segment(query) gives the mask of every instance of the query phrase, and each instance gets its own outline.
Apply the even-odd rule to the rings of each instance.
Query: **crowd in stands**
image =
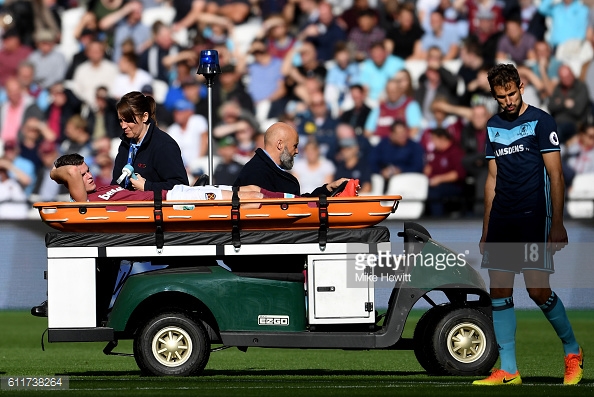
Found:
[[[300,151],[293,170],[304,190],[341,177],[359,178],[362,194],[395,193],[388,190],[389,180],[403,173],[424,174],[428,180],[426,215],[480,215],[486,168],[484,150],[487,119],[499,110],[490,93],[486,70],[500,61],[517,65],[524,85],[524,100],[550,113],[557,120],[568,189],[575,174],[594,171],[594,9],[592,0],[87,0],[5,0],[0,3],[0,218],[23,218],[31,214],[32,202],[68,200],[67,192],[48,178],[55,159],[62,154],[77,152],[85,157],[99,185],[109,184],[121,129],[114,103],[127,92],[138,91],[156,98],[158,124],[177,141],[191,182],[207,171],[208,135],[208,99],[204,77],[196,74],[201,49],[217,49],[222,70],[212,89],[212,119],[215,153],[214,183],[231,185],[241,168],[262,145],[263,131],[276,120],[293,124],[300,135]]]

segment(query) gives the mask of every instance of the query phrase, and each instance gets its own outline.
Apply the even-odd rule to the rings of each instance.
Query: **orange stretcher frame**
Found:
[[[385,196],[331,197],[326,198],[327,207],[322,202],[322,212],[320,208],[320,197],[260,199],[245,199],[240,201],[238,225],[241,230],[298,230],[317,229],[325,220],[329,228],[364,228],[378,224],[396,210],[402,197],[398,195]],[[38,209],[43,222],[55,229],[68,232],[117,233],[142,233],[155,231],[155,204],[151,201],[120,201],[116,202],[37,202],[33,206]],[[231,200],[219,200],[215,201],[162,201],[162,231],[171,232],[229,231],[233,228]]]

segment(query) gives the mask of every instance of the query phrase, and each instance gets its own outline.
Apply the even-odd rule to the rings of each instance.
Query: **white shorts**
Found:
[[[168,191],[166,196],[166,200],[223,200],[222,190],[232,191],[232,187],[227,185],[209,186],[196,186],[176,185],[174,188]]]

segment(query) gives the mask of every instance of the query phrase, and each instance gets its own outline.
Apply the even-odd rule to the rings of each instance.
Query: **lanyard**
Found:
[[[139,146],[140,148],[140,143],[131,143],[130,146],[128,155],[127,164],[133,166],[133,162],[135,158],[138,151]],[[126,177],[124,183],[124,187],[127,188],[129,184],[129,177]]]

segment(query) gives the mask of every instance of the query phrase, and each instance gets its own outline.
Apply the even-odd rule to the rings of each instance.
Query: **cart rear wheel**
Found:
[[[486,374],[491,370],[498,357],[498,351],[491,319],[482,312],[476,309],[466,308],[453,308],[445,306],[432,309],[432,313],[426,313],[426,320],[418,323],[424,328],[414,331],[415,353],[420,363],[430,374],[441,375],[470,375],[474,376]]]
[[[204,369],[209,358],[210,352],[210,343],[206,331],[201,323],[182,313],[163,313],[149,320],[136,337],[134,343],[134,356],[139,367],[145,374],[160,376],[181,376],[196,375]]]

